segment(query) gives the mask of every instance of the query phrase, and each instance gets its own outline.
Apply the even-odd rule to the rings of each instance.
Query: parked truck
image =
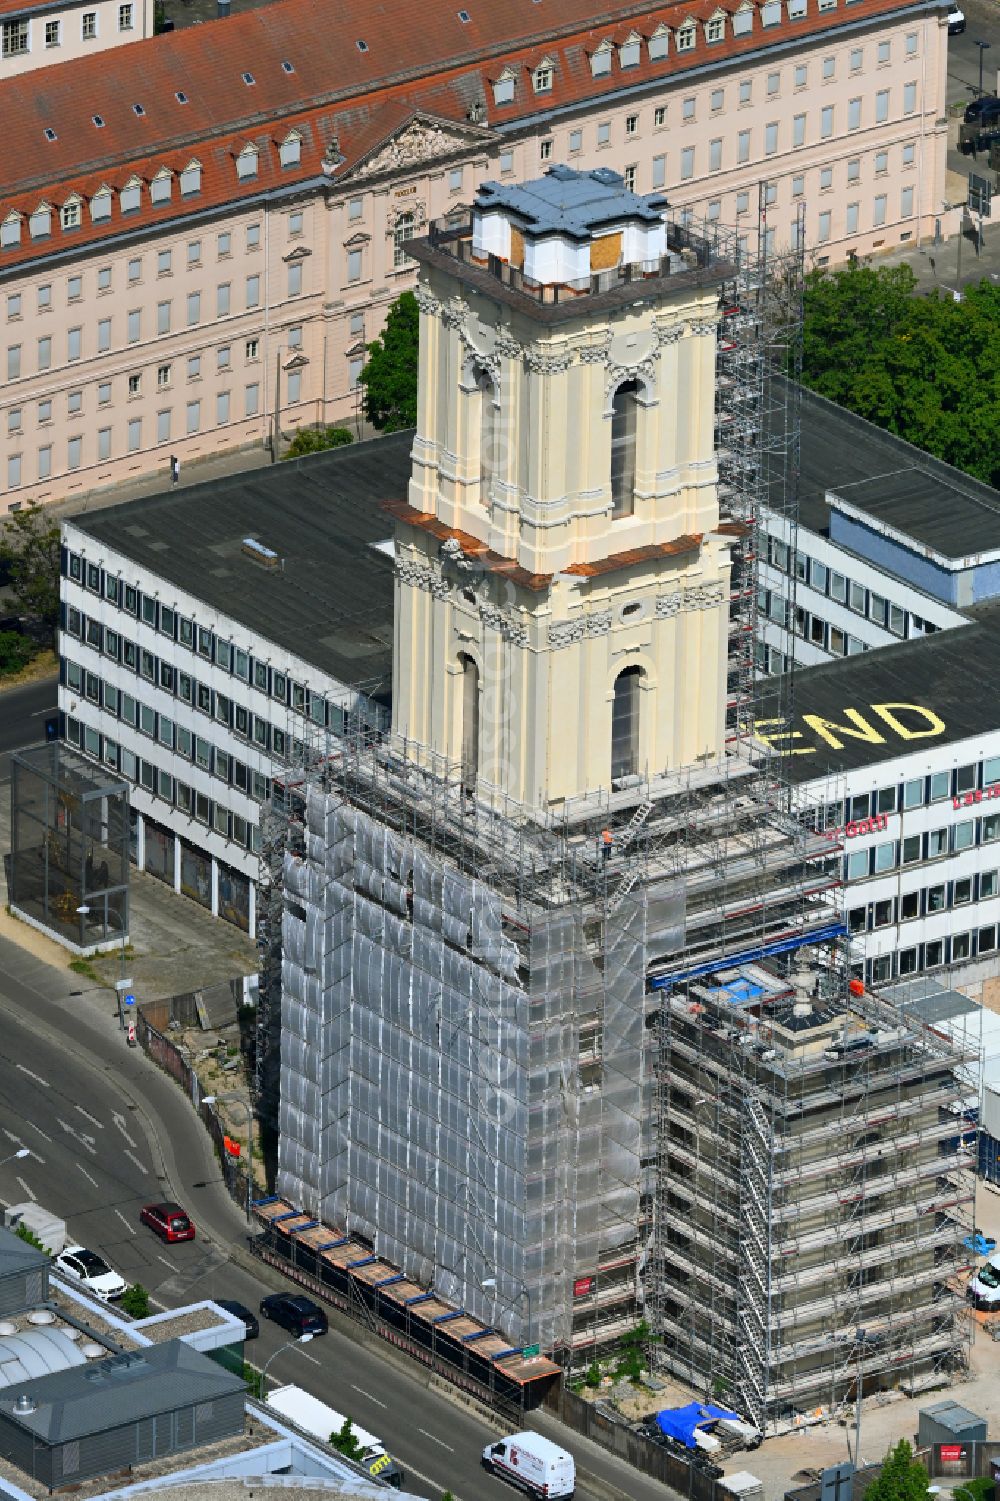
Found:
[[[275,1388],[266,1398],[266,1403],[305,1432],[325,1443],[330,1444],[333,1436],[339,1434],[348,1420],[346,1416],[314,1397],[302,1388],[292,1385]],[[358,1447],[356,1462],[370,1475],[396,1489],[402,1489],[405,1474],[400,1467],[390,1456],[379,1438],[361,1428],[351,1420],[351,1433]]]

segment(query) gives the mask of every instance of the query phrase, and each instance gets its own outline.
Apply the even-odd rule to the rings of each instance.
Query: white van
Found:
[[[486,1446],[482,1456],[483,1465],[490,1471],[503,1477],[539,1501],[554,1501],[558,1498],[572,1498],[575,1488],[575,1464],[571,1455],[546,1438],[532,1431],[526,1431],[502,1439]]]

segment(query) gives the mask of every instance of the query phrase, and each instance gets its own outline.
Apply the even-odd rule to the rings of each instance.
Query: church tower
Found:
[[[464,784],[541,810],[723,754],[731,538],[720,532],[713,422],[720,268],[705,243],[669,221],[664,197],[634,195],[615,172],[557,167],[523,186],[486,182],[477,194],[469,224],[432,227],[429,237],[407,246],[419,264],[420,346],[419,409],[408,504],[397,504],[393,728],[415,758],[461,766]]]

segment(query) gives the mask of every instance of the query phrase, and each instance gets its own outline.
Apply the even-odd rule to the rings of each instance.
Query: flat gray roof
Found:
[[[801,739],[774,742],[774,750],[793,749],[801,753],[783,757],[783,769],[792,781],[805,782],[830,771],[849,771],[912,753],[921,757],[924,765],[937,748],[990,733],[998,728],[995,698],[988,690],[990,666],[1000,650],[1000,605],[999,601],[963,625],[845,658],[795,670],[793,730]],[[870,706],[888,705],[914,737],[901,735]],[[881,738],[858,736],[861,727],[846,711],[858,712]],[[817,717],[833,727],[824,735],[806,716]]]
[[[14,1232],[4,1226],[0,1226],[0,1279],[15,1274],[33,1270],[50,1263],[50,1259],[47,1254],[22,1239]]]
[[[134,500],[118,506],[67,518],[81,531],[242,624],[254,634],[289,651],[343,683],[363,685],[375,696],[385,696],[391,680],[393,560],[375,546],[392,536],[393,525],[379,506],[385,500],[406,498],[413,432],[403,432],[272,466]],[[245,538],[252,537],[278,554],[283,566],[270,570],[242,551]]]
[[[850,505],[864,511],[873,523],[888,526],[949,558],[961,558],[1000,546],[1000,493],[813,392],[802,391],[802,436],[799,498],[801,524],[824,534],[830,525],[826,492],[834,492]]]
[[[0,1415],[48,1444],[56,1444],[246,1390],[244,1381],[179,1339],[54,1373],[0,1391]],[[33,1399],[36,1408],[30,1413],[17,1412],[15,1402],[25,1393]]]

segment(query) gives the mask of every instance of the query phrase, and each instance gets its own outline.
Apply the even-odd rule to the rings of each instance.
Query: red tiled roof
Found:
[[[419,511],[405,502],[393,501],[382,502],[382,509],[398,520],[425,531],[439,540],[457,540],[466,556],[474,558],[485,571],[502,575],[515,584],[535,592],[543,592],[550,585],[553,575],[528,571],[515,561],[495,552],[479,539],[463,531],[448,527],[432,514]]]
[[[104,240],[130,224],[162,221],[254,195],[264,189],[317,177],[327,141],[336,133],[345,159],[336,176],[342,177],[414,112],[430,113],[465,130],[470,106],[484,101],[489,126],[503,128],[562,107],[604,97],[622,88],[668,79],[705,63],[833,29],[845,19],[842,7],[763,29],[757,15],[752,33],[709,46],[701,33],[695,49],[651,62],[644,47],[640,66],[592,78],[588,57],[606,36],[618,45],[633,29],[649,37],[661,22],[675,29],[691,15],[703,22],[719,8],[715,0],[649,6],[628,5],[610,14],[593,0],[465,0],[470,22],[459,21],[457,0],[388,0],[376,9],[365,0],[340,0],[333,11],[325,0],[280,0],[263,8],[20,75],[0,85],[5,120],[0,159],[0,220],[13,209],[27,214],[44,199],[58,206],[74,191],[87,195],[104,182],[117,189],[134,173],[147,178],[165,164],[178,170],[196,155],[204,164],[202,195],[153,208],[144,192],[142,211],[123,220],[116,200],[111,219],[92,226],[85,208],[83,228],[64,232],[55,221],[51,238],[31,245],[25,225],[21,247],[0,251],[0,268],[62,247],[69,236],[78,241]],[[304,134],[301,167],[281,169],[275,143],[295,124]],[[249,138],[262,145],[258,178],[238,182],[232,160]],[[490,83],[508,62],[519,71],[515,101],[497,108]],[[900,10],[909,0],[859,0],[848,13],[851,22]],[[554,63],[553,87],[535,96],[526,70],[545,53]]]
[[[682,534],[669,542],[648,545],[614,554],[593,562],[573,564],[563,570],[566,574],[588,578],[598,577],[647,562],[673,556],[682,556],[699,550],[703,534]]]

